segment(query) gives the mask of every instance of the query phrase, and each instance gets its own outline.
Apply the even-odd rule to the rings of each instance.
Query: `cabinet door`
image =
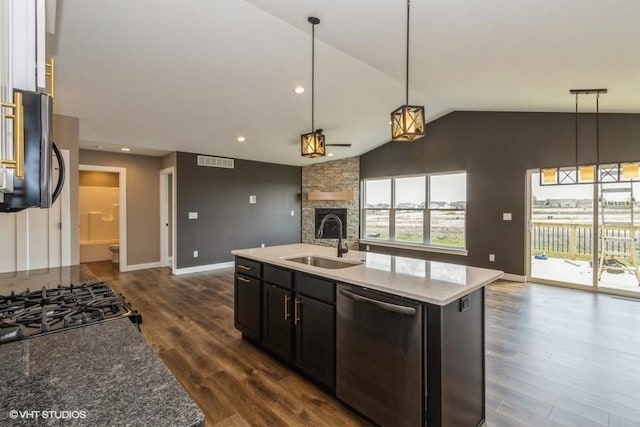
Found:
[[[236,328],[242,332],[244,336],[259,341],[260,337],[261,301],[261,285],[260,280],[236,273],[234,294],[235,300],[235,309],[234,324]]]
[[[333,389],[335,388],[335,306],[299,295],[295,299],[294,315],[296,316],[294,321],[296,329],[296,350],[294,364],[299,368],[323,384]]]
[[[263,345],[277,355],[287,360],[292,360],[292,310],[293,302],[292,293],[287,290],[265,283],[263,287]]]

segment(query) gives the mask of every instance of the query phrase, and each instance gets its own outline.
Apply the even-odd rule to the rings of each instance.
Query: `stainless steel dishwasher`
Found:
[[[339,284],[337,290],[336,394],[340,399],[381,426],[421,426],[426,405],[424,389],[423,338],[423,307],[420,303],[392,297],[385,294],[347,285]]]

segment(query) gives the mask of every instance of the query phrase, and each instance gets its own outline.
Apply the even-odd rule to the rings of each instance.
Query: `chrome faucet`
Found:
[[[348,252],[348,247],[345,242],[344,248],[342,244],[343,224],[341,220],[337,215],[330,213],[323,217],[319,226],[319,230],[316,238],[323,238],[323,232],[325,224],[328,220],[332,220],[337,221],[339,227],[339,231],[337,251],[337,256],[341,258],[343,254]]]

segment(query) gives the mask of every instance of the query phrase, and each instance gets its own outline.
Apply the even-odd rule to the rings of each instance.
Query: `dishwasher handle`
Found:
[[[349,291],[344,289],[340,289],[340,293],[344,296],[350,299],[360,302],[368,303],[374,305],[383,310],[400,314],[410,316],[416,316],[416,309],[411,307],[389,303],[366,297]]]

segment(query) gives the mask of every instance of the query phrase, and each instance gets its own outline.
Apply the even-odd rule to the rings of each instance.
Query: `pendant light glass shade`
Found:
[[[301,153],[303,157],[313,158],[325,156],[326,152],[325,141],[325,137],[322,133],[314,132],[301,135]]]
[[[541,184],[545,184],[549,185],[550,184],[556,184],[558,183],[558,179],[557,168],[547,168],[541,170]]]
[[[312,26],[312,61],[311,92],[311,132],[300,135],[301,147],[301,154],[303,157],[312,158],[322,157],[326,155],[325,137],[320,130],[316,130],[314,120],[314,115],[315,71],[315,25],[319,24],[320,20],[315,17],[309,17],[308,21]]]
[[[405,104],[399,107],[391,113],[391,131],[392,141],[404,142],[413,141],[425,136],[425,110],[423,106],[415,106],[409,105],[408,95],[409,91],[409,48],[410,0],[407,0],[407,20],[406,51],[406,81]]]
[[[631,163],[621,163],[621,170],[622,178],[626,180],[632,180],[640,178],[640,163],[636,162]]]
[[[596,171],[596,165],[584,165],[578,167],[578,183],[592,183],[595,181]]]
[[[425,134],[425,128],[424,107],[416,106],[403,105],[391,113],[392,133],[392,141],[411,141],[423,137]]]

